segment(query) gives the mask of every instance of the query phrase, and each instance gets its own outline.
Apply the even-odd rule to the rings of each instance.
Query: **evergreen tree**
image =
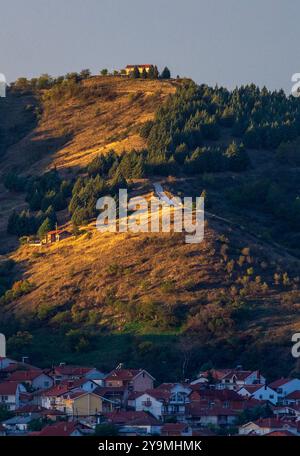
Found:
[[[170,70],[169,71],[168,67],[165,67],[161,73],[160,78],[163,79],[170,79],[171,75]]]
[[[47,217],[41,225],[39,229],[38,230],[38,236],[41,238],[47,234],[50,231],[54,229],[55,225],[52,220],[48,217]]]
[[[140,74],[139,70],[137,66],[134,66],[134,68],[132,72],[131,73],[131,77],[135,79],[140,78]]]

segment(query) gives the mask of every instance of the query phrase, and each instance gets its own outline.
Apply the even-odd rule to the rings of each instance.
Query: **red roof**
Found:
[[[105,379],[105,381],[116,380],[126,381],[130,381],[132,380],[138,375],[142,372],[146,372],[149,376],[153,378],[150,374],[143,369],[115,369],[110,373],[109,373]]]
[[[42,370],[38,370],[36,369],[37,370],[18,371],[13,372],[10,377],[9,380],[11,381],[15,381],[22,382],[31,381],[43,374]]]
[[[187,431],[188,426],[186,425],[188,424],[178,423],[167,423],[162,426],[161,433],[163,435],[180,435],[182,432]]]
[[[144,395],[142,394],[147,394],[154,398],[155,399],[161,401],[167,401],[170,399],[171,395],[170,391],[157,388],[158,389],[153,389],[147,390],[144,392],[140,392],[139,395],[140,396]]]
[[[91,367],[84,367],[78,366],[65,365],[61,366],[55,366],[53,370],[56,374],[70,376],[74,375],[77,376],[83,376],[87,374],[89,372],[95,368]]]
[[[128,411],[119,410],[111,412],[105,414],[108,421],[114,424],[125,425],[152,425],[156,426],[160,424],[160,422],[150,415],[143,411]]]
[[[38,435],[41,436],[70,436],[77,428],[77,423],[71,422],[59,422],[61,423],[56,423],[52,425],[47,426],[40,431]]]
[[[138,64],[136,65],[127,65],[126,67],[127,69],[136,67],[143,68],[149,68],[153,66],[152,64]]]
[[[266,434],[263,435],[268,436],[273,436],[271,437],[280,436],[294,436],[296,435],[291,432],[287,430],[278,430],[276,431],[272,431]]]
[[[290,382],[290,381],[294,379],[288,378],[282,378],[280,379],[279,379],[273,382],[268,385],[271,388],[276,389],[281,386],[285,384]]]
[[[292,392],[285,397],[285,399],[300,400],[300,392],[299,390],[295,390],[297,391]]]
[[[240,389],[244,389],[246,390],[250,393],[252,394],[254,393],[261,388],[265,386],[264,384],[257,384],[255,385],[245,385]]]
[[[9,381],[1,383],[0,384],[0,395],[15,395],[18,387],[20,384],[19,382],[13,381]]]
[[[60,396],[66,393],[70,390],[70,389],[71,388],[65,385],[57,385],[45,390],[41,391],[40,394],[42,396],[49,397],[53,397]]]
[[[281,429],[284,427],[288,426],[292,427],[296,427],[298,426],[294,423],[281,420],[283,419],[275,418],[261,418],[256,421],[253,423],[262,428]]]

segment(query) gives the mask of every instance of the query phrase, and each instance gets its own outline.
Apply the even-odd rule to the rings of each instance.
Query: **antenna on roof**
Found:
[[[124,363],[119,363],[116,368],[116,370],[119,370],[124,368]]]

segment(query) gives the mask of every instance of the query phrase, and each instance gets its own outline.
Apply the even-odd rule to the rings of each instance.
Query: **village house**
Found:
[[[299,434],[300,428],[300,424],[290,421],[284,421],[283,419],[275,418],[261,418],[256,421],[247,423],[239,427],[239,435],[265,435],[270,433],[276,430],[284,431],[288,431],[295,435]]]
[[[288,405],[295,406],[293,405],[300,406],[300,390],[295,390],[297,391],[294,391],[285,396],[282,402],[284,403],[282,404]]]
[[[242,397],[254,398],[261,401],[268,401],[272,403],[273,404],[277,404],[278,400],[278,396],[277,392],[268,386],[266,385],[246,385],[241,388],[241,389],[237,391],[239,395],[244,396]]]
[[[51,369],[47,370],[47,374],[51,376],[54,380],[55,384],[58,384],[65,380],[74,380],[84,378],[92,380],[97,380],[97,384],[101,384],[103,379],[105,375],[97,369],[92,367],[87,367],[66,365],[65,363],[61,363],[59,366],[55,366]]]
[[[165,415],[170,397],[170,392],[165,390],[153,389],[154,390],[149,390],[143,393],[132,393],[129,399],[133,397],[132,395],[136,394],[134,402],[134,407],[136,411],[144,411],[149,413],[159,420],[162,420]],[[129,404],[133,405],[132,400],[127,402],[129,406]]]
[[[106,423],[107,422],[118,426],[120,435],[151,435],[160,434],[162,424],[152,416],[142,411],[123,411],[120,410],[105,414]]]
[[[300,380],[296,378],[290,379],[292,378],[281,378],[269,384],[269,387],[275,390],[278,395],[278,399],[279,401],[291,393],[295,391],[300,391]]]
[[[8,381],[15,381],[20,383],[25,384],[29,387],[36,390],[45,389],[52,387],[54,382],[52,378],[41,370],[31,369],[32,370],[17,371],[13,372],[10,376]]]
[[[146,370],[142,369],[123,369],[122,367],[118,367],[106,376],[104,380],[104,387],[123,387],[128,393],[132,391],[139,391],[143,392],[149,389],[153,389],[153,384],[155,379]]]
[[[172,418],[176,417],[180,421],[185,416],[185,406],[189,401],[188,397],[191,392],[190,388],[180,383],[163,383],[158,388],[150,390],[140,394],[134,393],[131,394],[128,399],[128,404],[134,407],[138,411],[144,410],[150,413],[158,419],[160,420],[172,417]]]
[[[25,386],[18,382],[13,382],[15,381],[7,382],[0,383],[0,405],[4,405],[8,410],[13,411],[20,406],[21,402],[20,399],[20,395],[22,392],[26,392],[26,390]]]
[[[96,415],[99,413],[112,411],[113,409],[112,403],[104,398],[93,392],[77,391],[72,391],[63,395],[63,399],[64,404],[63,408],[67,415],[82,417],[85,416]]]
[[[55,229],[57,230],[52,230],[46,233],[43,237],[41,242],[43,243],[41,244],[49,244],[53,243],[58,242],[71,236],[71,234],[68,230],[64,229]]]
[[[43,391],[35,396],[36,402],[39,406],[40,405],[45,408],[49,409],[53,408],[62,412],[66,412],[65,395],[69,393],[81,392],[90,393],[94,392],[98,387],[98,386],[94,381],[86,379],[78,379],[76,380],[66,380],[57,385],[56,385],[49,389]]]
[[[236,391],[245,385],[264,384],[266,383],[266,379],[261,375],[260,371],[256,370],[257,371],[244,370],[239,368],[235,369],[213,369],[199,373],[199,379],[203,378],[213,381],[216,389],[227,389],[236,390]]]
[[[191,425],[198,426],[217,425],[215,426],[225,427],[229,425],[234,425],[238,416],[240,412],[227,407],[214,406],[208,407],[203,407],[200,403],[192,402],[186,406],[186,421]]]

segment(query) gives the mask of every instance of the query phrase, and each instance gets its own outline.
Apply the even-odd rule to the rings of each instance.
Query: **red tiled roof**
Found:
[[[294,436],[296,435],[291,432],[287,430],[278,430],[276,431],[272,431],[266,434],[263,435],[268,436],[273,436],[271,437],[280,436]]]
[[[168,401],[170,398],[171,394],[169,390],[165,390],[158,388],[155,389],[147,390],[144,392],[140,392],[139,395],[140,396],[146,393],[155,399],[159,400]]]
[[[125,425],[158,425],[161,423],[150,415],[143,411],[126,411],[119,410],[111,412],[105,414],[108,421],[114,424]]]
[[[244,389],[246,390],[250,393],[252,394],[254,393],[261,388],[265,386],[264,384],[256,384],[254,385],[245,385],[240,389]]]
[[[164,435],[172,434],[173,435],[179,435],[187,429],[187,424],[179,423],[166,423],[162,426],[161,430],[161,434]]]
[[[79,376],[83,376],[87,373],[94,369],[93,367],[85,367],[77,366],[66,365],[62,366],[55,366],[53,370],[56,374],[63,375],[71,376],[74,375]]]
[[[286,426],[294,427],[298,426],[294,423],[285,421],[281,419],[277,418],[260,418],[253,423],[262,428],[281,429]]]
[[[300,391],[298,390],[295,391],[290,393],[285,397],[285,399],[300,400]]]
[[[65,385],[57,385],[45,390],[41,391],[40,394],[41,396],[50,397],[60,396],[66,393],[70,390],[70,387],[69,387]]]
[[[34,369],[36,370],[17,371],[13,372],[10,377],[9,380],[11,381],[15,381],[22,382],[31,381],[43,374],[42,370]]]
[[[20,383],[18,382],[12,381],[8,381],[6,382],[0,383],[0,395],[15,395],[16,393],[17,388]]]
[[[116,380],[129,381],[136,377],[142,370],[134,369],[115,369],[105,378],[105,382],[107,380]]]
[[[40,431],[38,435],[41,436],[70,436],[77,428],[77,424],[72,422],[59,422],[61,423],[56,423],[52,425],[47,426]]]
[[[279,379],[273,382],[268,385],[271,388],[276,389],[281,386],[289,382],[294,379],[288,378],[283,378]]]

